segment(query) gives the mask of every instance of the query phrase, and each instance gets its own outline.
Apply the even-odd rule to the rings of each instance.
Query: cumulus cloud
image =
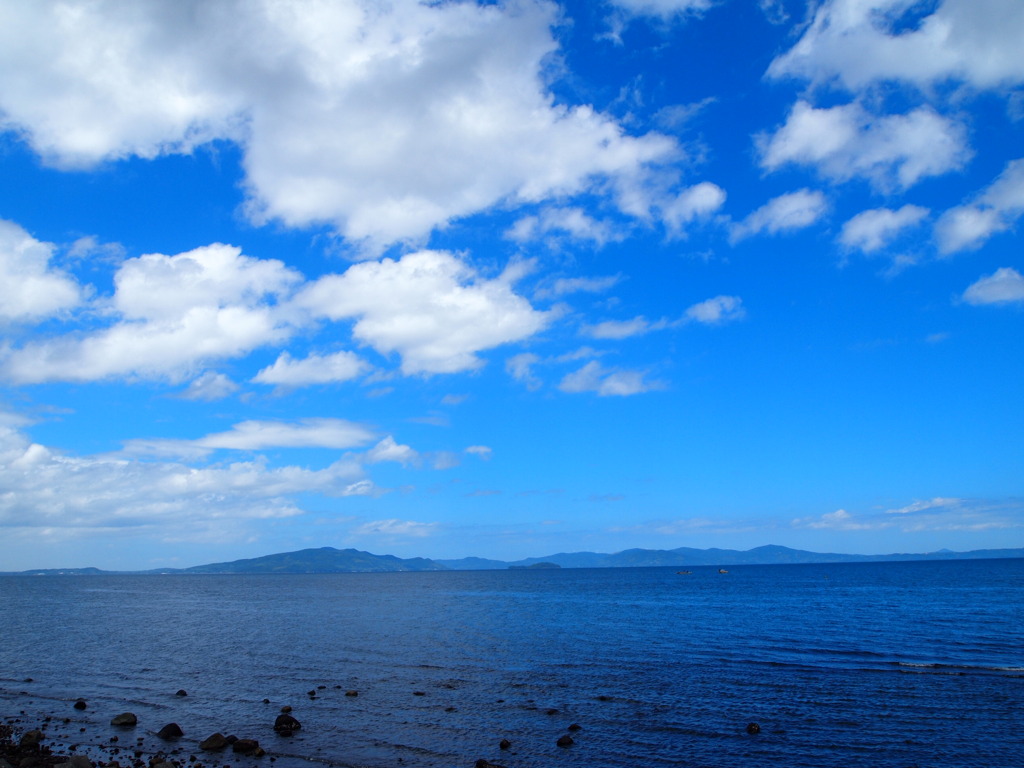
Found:
[[[293,359],[287,351],[281,353],[273,364],[259,371],[253,379],[254,382],[289,387],[296,387],[347,381],[356,378],[366,372],[371,366],[349,350],[322,356],[314,354],[300,360]]]
[[[961,251],[978,249],[994,235],[1011,229],[1024,213],[1024,158],[1010,161],[996,180],[978,195],[973,202],[950,209],[943,214],[936,223],[935,235],[941,254],[950,254]]]
[[[243,256],[237,247],[215,244],[174,256],[151,254],[124,262],[115,275],[115,290],[109,309],[118,321],[107,329],[32,342],[9,353],[3,364],[3,376],[18,384],[52,381],[87,381],[119,376],[180,380],[201,362],[242,356],[261,346],[282,341],[292,333],[289,320],[277,304],[302,277],[277,260],[261,260]]]
[[[388,435],[365,453],[365,460],[369,463],[377,463],[386,461],[399,463],[403,465],[413,465],[418,464],[420,458],[418,453],[408,445],[398,444],[392,436]]]
[[[665,320],[652,322],[640,315],[632,319],[623,321],[613,320],[604,321],[593,325],[586,325],[581,328],[582,333],[593,338],[609,340],[619,340],[667,328],[670,324]]]
[[[0,127],[17,132],[46,161],[61,168],[85,168],[107,160],[188,152],[213,139],[229,139],[242,146],[249,216],[257,222],[276,220],[295,227],[326,223],[346,237],[376,248],[401,240],[420,240],[445,223],[504,202],[523,203],[596,190],[599,182],[637,176],[646,166],[672,159],[677,143],[663,135],[628,136],[615,120],[588,107],[557,104],[545,86],[544,62],[558,47],[550,29],[557,19],[556,5],[539,1],[491,4],[396,1],[383,5],[350,0],[328,3],[304,0],[289,3],[138,0],[132,4],[70,0],[62,3],[11,4],[0,32]]]
[[[183,538],[203,536],[209,529],[237,528],[247,521],[295,516],[303,513],[291,498],[297,494],[315,493],[339,497],[353,495],[368,482],[359,463],[344,458],[318,471],[290,465],[271,468],[260,462],[241,462],[205,467],[172,461],[131,461],[115,457],[63,455],[31,441],[16,429],[0,426],[0,484],[5,491],[0,497],[0,526],[6,530],[31,529],[40,537],[50,530],[64,529],[68,535],[84,535],[91,532],[118,530]]]
[[[804,188],[795,192],[783,194],[773,199],[747,216],[743,221],[733,224],[730,230],[730,241],[736,242],[742,239],[762,233],[775,234],[791,232],[808,227],[823,217],[829,208],[823,193]]]
[[[685,319],[708,325],[716,325],[742,319],[745,315],[745,310],[742,304],[742,299],[737,296],[720,295],[695,304],[688,308],[685,314]]]
[[[549,314],[534,310],[526,300],[514,292],[508,274],[486,280],[470,266],[449,253],[422,250],[399,259],[355,264],[342,275],[329,275],[306,287],[297,298],[297,303],[316,316],[339,320],[355,320],[352,336],[383,354],[399,353],[405,374],[433,374],[472,370],[483,365],[476,353],[502,344],[523,340],[540,331],[549,322]]]
[[[207,371],[192,381],[184,392],[180,395],[183,399],[203,401],[213,401],[226,398],[238,390],[238,385],[224,374],[211,371]]]
[[[648,380],[646,372],[642,371],[614,368],[605,368],[596,361],[591,361],[576,371],[565,375],[559,385],[561,391],[569,393],[593,392],[600,396],[629,396],[665,388],[665,383],[655,380]]]
[[[591,242],[599,248],[610,242],[621,241],[625,236],[623,232],[617,231],[609,222],[597,220],[578,207],[548,207],[538,214],[521,218],[505,233],[506,237],[520,243],[543,238],[550,235],[563,236],[578,242]]]
[[[524,384],[530,390],[538,390],[542,385],[542,381],[535,375],[533,368],[541,361],[538,355],[531,353],[521,353],[506,359],[505,370],[514,379]]]
[[[881,208],[864,211],[849,219],[843,226],[838,241],[847,248],[859,250],[866,254],[874,253],[888,246],[904,231],[917,225],[929,214],[929,209],[919,206],[907,204],[897,210]]]
[[[719,210],[726,200],[726,192],[712,182],[702,182],[682,191],[678,196],[661,205],[661,216],[669,232],[676,236],[683,236],[686,226],[699,219],[706,219]]]
[[[74,278],[49,264],[56,248],[51,244],[38,241],[16,223],[0,219],[0,321],[35,321],[75,307],[83,299],[81,290]]]
[[[762,167],[771,172],[789,164],[812,166],[827,179],[842,183],[854,178],[865,178],[877,189],[886,191],[892,188],[906,189],[925,177],[939,175],[961,168],[971,156],[964,126],[939,114],[929,107],[921,107],[903,115],[873,116],[857,103],[818,109],[800,100],[792,109],[785,124],[772,135],[761,135],[756,138]]]
[[[1017,0],[944,0],[929,8],[926,4],[897,0],[831,0],[818,6],[810,23],[796,45],[771,63],[767,74],[772,77],[794,76],[818,83],[836,81],[851,90],[859,90],[877,81],[899,80],[924,89],[949,81],[964,83],[976,89],[1003,88],[1024,82],[1024,48],[1019,44],[1024,37],[1024,6]],[[932,10],[915,22],[923,10]]]
[[[293,421],[250,420],[234,424],[230,430],[211,434],[192,440],[166,439],[140,439],[128,441],[125,445],[126,452],[132,454],[200,456],[219,449],[246,451],[255,451],[280,448],[323,448],[340,450],[358,447],[373,439],[374,433],[363,425],[337,418],[308,418]]]
[[[981,278],[966,289],[963,295],[963,300],[970,304],[976,305],[999,304],[1024,304],[1024,275],[1011,267],[998,268],[992,275]]]

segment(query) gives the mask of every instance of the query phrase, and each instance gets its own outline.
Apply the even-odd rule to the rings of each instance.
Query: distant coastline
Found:
[[[454,559],[401,558],[391,555],[378,555],[354,549],[314,548],[253,558],[181,568],[165,568],[142,571],[108,571],[96,567],[78,568],[33,569],[16,572],[4,572],[0,575],[84,575],[139,574],[294,574],[404,572],[526,569],[666,567],[877,562],[1024,558],[1024,548],[990,549],[956,552],[948,550],[926,553],[899,553],[879,555],[858,555],[814,552],[773,545],[767,545],[747,550],[678,548],[670,550],[630,549],[611,554],[588,552],[563,553],[514,561],[504,561],[473,557]]]

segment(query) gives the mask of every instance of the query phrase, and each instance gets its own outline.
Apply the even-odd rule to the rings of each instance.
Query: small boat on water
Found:
[[[719,569],[718,572],[720,574],[727,574],[728,572],[728,570],[724,569]]]
[[[679,570],[681,571],[677,571],[677,575],[690,575],[692,572],[688,570]]]

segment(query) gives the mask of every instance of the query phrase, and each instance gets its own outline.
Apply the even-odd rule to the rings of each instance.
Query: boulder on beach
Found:
[[[42,731],[38,730],[31,730],[24,733],[21,737],[19,742],[19,746],[24,749],[38,748],[44,737]]]
[[[261,756],[266,753],[260,746],[258,741],[254,739],[238,739],[232,746],[233,751],[247,756]]]
[[[293,731],[301,729],[301,724],[296,718],[289,714],[285,713],[279,715],[276,719],[273,727],[274,731],[284,735],[290,735]]]
[[[169,739],[174,739],[182,736],[183,732],[179,725],[175,723],[169,723],[158,731],[157,736],[162,739],[168,740]]]
[[[115,716],[111,721],[111,725],[128,727],[137,725],[137,716],[133,713],[127,712]]]
[[[227,738],[222,734],[218,732],[213,734],[199,744],[199,749],[206,751],[217,751],[222,750],[228,746],[229,742]]]

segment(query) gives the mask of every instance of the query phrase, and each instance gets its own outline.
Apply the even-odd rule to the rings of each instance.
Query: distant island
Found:
[[[1024,558],[1024,548],[973,550],[965,553],[946,550],[917,554],[857,555],[812,552],[775,545],[767,545],[747,550],[678,548],[670,550],[629,549],[613,554],[589,552],[561,553],[539,558],[529,558],[512,562],[474,557],[455,559],[400,558],[392,555],[377,555],[360,550],[323,547],[179,569],[165,568],[142,571],[105,571],[98,568],[36,569],[18,572],[7,572],[2,575],[96,575],[122,573],[147,574],[302,574],[491,570],[507,569],[536,570],[575,568],[677,567],[817,563],[840,563]]]

